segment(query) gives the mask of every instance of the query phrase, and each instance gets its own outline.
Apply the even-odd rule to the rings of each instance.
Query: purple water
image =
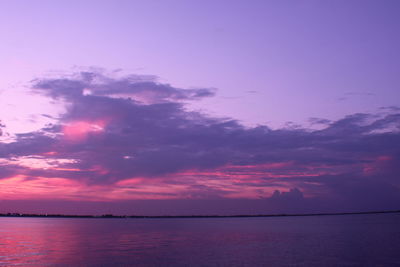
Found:
[[[400,266],[400,214],[378,214],[372,215],[321,216],[311,217],[240,218],[176,219],[104,219],[54,218],[0,218],[0,266],[163,266]]]

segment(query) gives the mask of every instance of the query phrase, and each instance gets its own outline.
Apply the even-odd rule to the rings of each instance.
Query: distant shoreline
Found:
[[[182,218],[182,219],[189,218],[248,218],[271,217],[289,217],[312,216],[317,216],[340,215],[351,215],[374,214],[381,214],[396,213],[400,213],[400,210],[391,210],[387,211],[377,211],[355,212],[348,212],[326,213],[309,213],[287,214],[269,214],[247,215],[165,215],[155,216],[133,215],[114,215],[110,214],[98,215],[74,215],[52,214],[34,214],[12,213],[6,213],[0,214],[0,217],[28,217],[33,218],[37,217],[42,218],[110,218],[133,219],[158,219],[163,218],[167,219]]]

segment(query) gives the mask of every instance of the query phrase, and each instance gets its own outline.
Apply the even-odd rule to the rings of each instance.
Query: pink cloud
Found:
[[[104,131],[104,127],[105,128],[107,124],[107,120],[96,120],[94,121],[76,121],[70,122],[66,124],[62,127],[62,133],[64,134],[64,138],[68,141],[77,142],[81,142],[85,141],[88,137],[89,135],[94,134],[98,134]]]

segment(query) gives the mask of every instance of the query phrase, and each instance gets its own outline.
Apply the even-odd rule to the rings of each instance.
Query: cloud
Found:
[[[3,134],[3,129],[5,126],[0,120],[0,136],[4,135]]]
[[[189,100],[196,100],[205,97],[214,96],[215,90],[209,88],[187,89],[176,88],[168,84],[159,83],[154,76],[149,76],[131,75],[120,78],[111,78],[106,76],[100,72],[81,72],[75,74],[68,78],[58,79],[50,79],[36,80],[33,88],[53,98],[64,98],[68,101],[76,101],[80,99],[85,99],[85,96],[91,96],[122,97],[134,99],[139,103],[146,104],[164,103],[167,102]]]
[[[273,130],[266,126],[246,127],[234,119],[213,117],[198,112],[188,111],[185,107],[185,102],[215,95],[213,90],[205,88],[197,89],[182,89],[160,83],[153,76],[142,76],[110,77],[100,72],[83,72],[68,77],[36,80],[32,87],[33,91],[47,96],[66,106],[66,112],[59,117],[57,121],[36,132],[17,135],[14,142],[0,143],[0,155],[4,169],[0,175],[3,179],[19,173],[27,177],[62,178],[81,182],[90,186],[114,186],[120,194],[147,194],[155,196],[157,192],[166,196],[197,198],[266,198],[272,195],[271,203],[308,199],[314,197],[339,198],[348,202],[368,198],[369,191],[378,197],[390,195],[384,202],[389,202],[397,197],[399,188],[400,160],[400,113],[395,109],[379,114],[353,114],[336,121],[312,118],[313,122],[325,125],[323,129],[315,130],[292,127]],[[36,161],[52,165],[46,168],[30,167],[22,164],[24,157],[36,157]]]
[[[287,200],[291,201],[292,200],[296,201],[300,200],[301,201],[304,197],[302,192],[297,188],[293,188],[289,190],[291,191],[286,192],[282,192],[276,189],[271,197],[271,199],[276,200],[283,200],[287,201]]]

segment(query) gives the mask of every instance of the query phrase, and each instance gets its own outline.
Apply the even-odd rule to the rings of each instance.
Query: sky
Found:
[[[95,214],[107,213],[157,215],[180,214],[255,214],[259,213],[353,211],[399,209],[400,199],[400,87],[400,68],[399,1],[374,1],[138,1],[39,1],[1,0],[0,33],[2,38],[0,48],[0,212]]]

